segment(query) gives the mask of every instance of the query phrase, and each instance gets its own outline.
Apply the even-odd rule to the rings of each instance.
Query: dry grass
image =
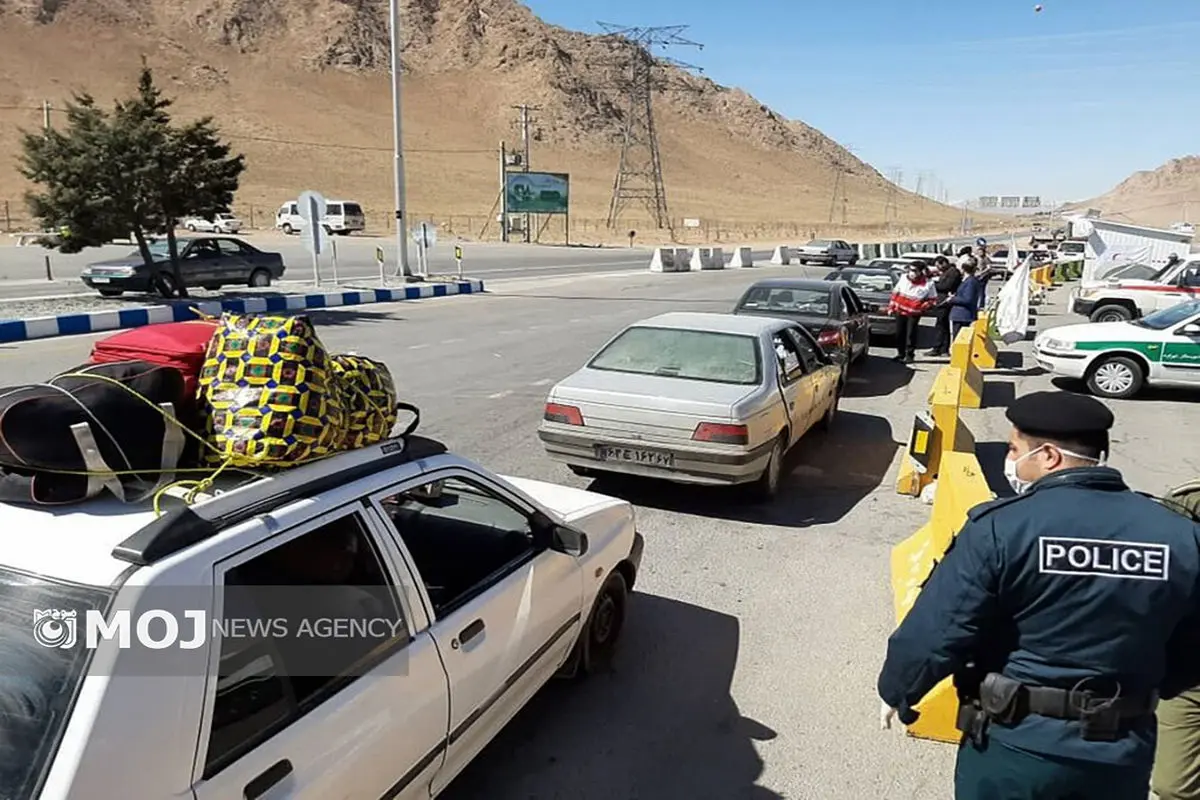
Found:
[[[248,167],[237,201],[239,212],[266,226],[278,205],[306,188],[363,203],[374,229],[387,230],[392,202],[390,87],[386,76],[304,71],[276,58],[215,49],[200,66],[168,40],[157,46],[120,28],[62,24],[33,30],[0,21],[0,184],[0,201],[8,200],[10,226],[28,225],[20,198],[26,188],[15,168],[19,129],[40,127],[43,98],[60,109],[72,90],[86,89],[103,100],[127,92],[145,53],[182,118],[211,113],[247,159]],[[801,238],[816,234],[878,239],[902,234],[941,235],[957,231],[959,211],[897,191],[894,214],[888,211],[889,191],[877,174],[864,172],[846,178],[846,204],[832,203],[835,172],[826,154],[772,149],[736,137],[721,119],[698,119],[686,109],[663,103],[659,108],[661,147],[672,218],[701,218],[702,228],[678,233],[715,240]],[[404,89],[405,145],[410,219],[432,218],[459,235],[494,237],[498,180],[498,141],[516,142],[514,92],[506,77],[477,67],[406,77]],[[552,133],[532,146],[534,168],[572,174],[572,240],[611,240],[615,235],[604,226],[618,155],[617,148],[587,137],[568,143]],[[618,225],[621,239],[629,228],[638,230],[641,242],[662,237],[633,209]],[[562,219],[552,219],[543,234],[543,241],[562,241]]]

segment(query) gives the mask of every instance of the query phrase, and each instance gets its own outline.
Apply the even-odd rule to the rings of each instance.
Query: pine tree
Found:
[[[111,113],[99,108],[91,96],[78,93],[67,106],[67,123],[64,131],[25,132],[22,139],[21,172],[41,189],[25,195],[30,209],[43,226],[62,232],[61,242],[55,245],[61,252],[76,252],[132,235],[151,274],[151,283],[165,296],[187,297],[174,230],[184,216],[213,217],[216,213],[228,211],[245,167],[243,155],[231,155],[231,147],[222,140],[211,116],[177,127],[169,114],[172,103],[155,85],[150,67],[143,65],[134,96],[116,103]],[[148,236],[165,232],[169,250],[169,272],[150,254]]]

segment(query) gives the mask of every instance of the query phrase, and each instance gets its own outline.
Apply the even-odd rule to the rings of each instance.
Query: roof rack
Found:
[[[118,544],[111,553],[114,558],[139,566],[148,566],[239,523],[274,510],[294,501],[309,498],[322,492],[393,467],[445,453],[448,449],[440,442],[425,437],[411,436],[388,440],[293,469],[246,485],[205,502],[199,511],[191,506],[177,507],[151,522]]]

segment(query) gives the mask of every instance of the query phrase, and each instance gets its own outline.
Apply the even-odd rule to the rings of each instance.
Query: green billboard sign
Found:
[[[509,172],[506,177],[506,203],[508,213],[559,214],[567,214],[569,201],[569,175],[557,173],[527,172]]]

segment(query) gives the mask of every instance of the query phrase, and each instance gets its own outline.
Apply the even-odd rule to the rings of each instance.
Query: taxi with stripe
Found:
[[[1036,338],[1034,348],[1037,362],[1043,369],[1064,377],[1083,380],[1092,394],[1109,398],[1126,398],[1134,396],[1146,385],[1165,386],[1200,387],[1200,300],[1191,300],[1157,311],[1135,320],[1076,324],[1048,329]]]

